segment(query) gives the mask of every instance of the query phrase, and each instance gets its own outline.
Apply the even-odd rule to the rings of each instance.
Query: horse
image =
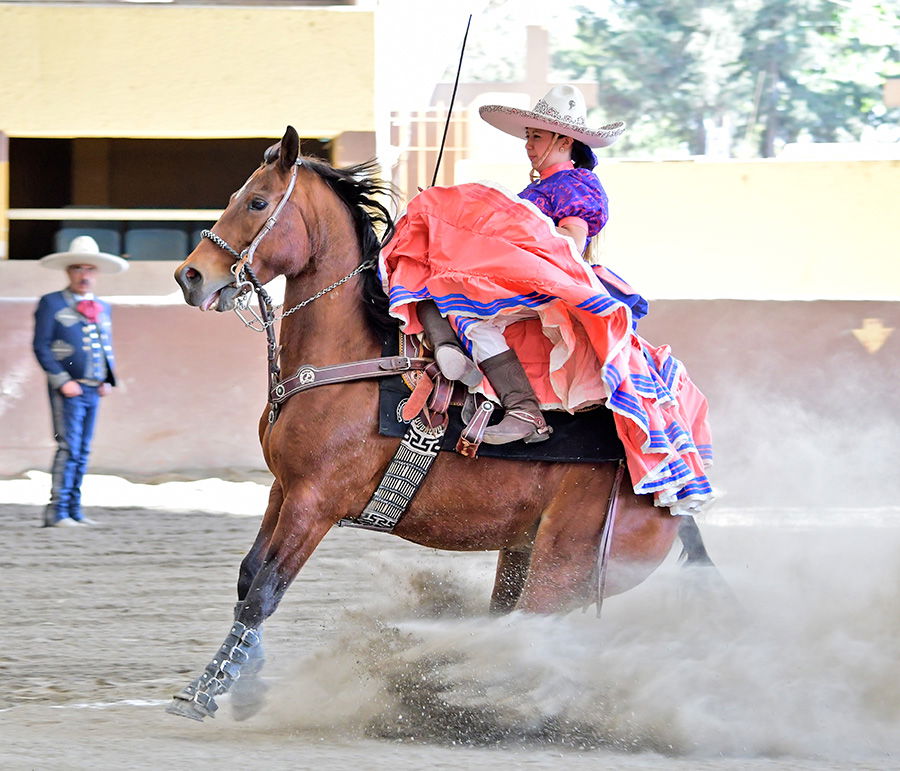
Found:
[[[373,162],[343,169],[300,155],[298,134],[290,125],[281,140],[266,151],[263,162],[231,197],[222,215],[174,274],[188,304],[204,310],[233,311],[247,287],[247,272],[258,287],[281,275],[287,278],[277,351],[280,371],[293,372],[310,363],[318,367],[378,358],[385,330],[397,327],[387,314],[387,301],[373,265],[394,224],[383,200],[391,187],[377,178]],[[635,495],[620,462],[572,463],[476,458],[443,451],[392,534],[417,544],[443,550],[499,552],[489,611],[547,614],[562,612],[626,591],[646,579],[666,557],[685,519],[655,506],[650,495]],[[168,710],[200,721],[217,710],[215,697],[231,689],[233,706],[243,699],[249,711],[256,709],[262,653],[261,628],[326,533],[344,518],[359,513],[369,499],[398,446],[398,440],[378,434],[379,384],[371,378],[307,389],[282,403],[274,420],[268,404],[259,421],[259,440],[274,481],[256,539],[240,565],[233,625],[221,648],[202,674],[177,695]],[[597,565],[605,525],[614,512],[615,528],[607,545],[608,570],[597,597]]]

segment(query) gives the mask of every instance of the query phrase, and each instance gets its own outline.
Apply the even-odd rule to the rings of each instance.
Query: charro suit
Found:
[[[43,295],[35,311],[34,352],[47,377],[57,451],[53,462],[51,499],[45,514],[45,525],[51,525],[63,518],[70,517],[77,521],[82,518],[80,485],[88,462],[99,400],[99,387],[104,383],[115,385],[115,365],[111,335],[110,309],[107,303],[93,299],[94,306],[79,306],[79,299],[68,290]],[[60,392],[60,386],[71,380],[79,381],[82,391],[81,396],[65,397]]]

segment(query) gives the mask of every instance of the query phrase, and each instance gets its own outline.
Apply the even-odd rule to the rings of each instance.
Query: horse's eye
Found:
[[[256,211],[260,211],[264,209],[268,206],[268,202],[266,200],[259,198],[253,198],[249,204],[249,208]]]

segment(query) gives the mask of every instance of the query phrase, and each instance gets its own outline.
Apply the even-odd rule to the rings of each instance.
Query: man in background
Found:
[[[69,282],[65,289],[42,296],[36,309],[33,348],[37,359],[47,376],[54,432],[57,448],[53,463],[51,498],[44,515],[44,525],[69,527],[96,523],[84,516],[81,507],[81,484],[88,462],[100,398],[108,394],[116,384],[109,305],[95,297],[93,290],[99,273],[119,273],[129,266],[121,257],[100,252],[97,243],[89,236],[77,236],[71,243],[69,250],[48,255],[39,262],[47,268],[65,270]]]

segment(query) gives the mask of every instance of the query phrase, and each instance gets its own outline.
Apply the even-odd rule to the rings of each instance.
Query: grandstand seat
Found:
[[[184,230],[177,228],[132,228],[125,232],[124,254],[131,260],[184,260],[188,253],[188,235]]]
[[[202,230],[207,229],[211,229],[214,223],[210,223],[201,225],[197,224],[191,233],[190,244],[191,249],[195,248],[200,243]]]

